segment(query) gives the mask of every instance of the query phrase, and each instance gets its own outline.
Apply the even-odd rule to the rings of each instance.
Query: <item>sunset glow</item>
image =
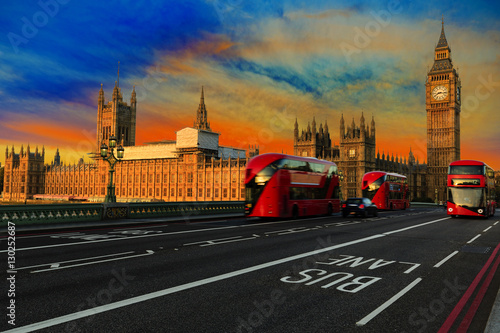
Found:
[[[102,82],[107,104],[110,100],[120,60],[119,84],[125,101],[129,102],[134,84],[137,94],[137,144],[155,141],[175,139],[175,132],[193,124],[203,85],[211,130],[221,133],[220,144],[245,149],[250,145],[259,145],[261,152],[293,152],[293,125],[296,118],[302,131],[315,116],[317,124],[328,122],[332,144],[339,143],[339,122],[342,114],[349,125],[354,117],[357,126],[362,113],[369,120],[373,114],[376,124],[376,150],[381,154],[408,158],[410,148],[420,162],[427,161],[426,138],[425,81],[440,34],[442,18],[454,65],[462,79],[461,158],[482,160],[495,169],[500,169],[500,43],[500,5],[496,3],[450,2],[400,2],[338,1],[334,2],[314,1],[181,1],[147,4],[129,1],[96,1],[59,3],[54,0],[55,6],[49,14],[36,2],[6,2],[2,7],[3,37],[0,42],[0,147],[19,150],[21,145],[46,149],[45,163],[50,163],[58,147],[64,162],[73,163],[94,149],[96,141],[97,96]],[[45,22],[32,22],[38,12],[45,13]],[[0,164],[4,165],[5,155],[1,153]]]

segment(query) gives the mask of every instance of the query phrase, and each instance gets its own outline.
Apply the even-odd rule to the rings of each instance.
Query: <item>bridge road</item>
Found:
[[[443,210],[419,208],[394,212],[383,212],[376,218],[315,217],[293,221],[268,222],[240,219],[194,223],[146,225],[40,233],[16,236],[15,327],[4,318],[0,327],[1,331],[82,332],[397,332],[437,332],[443,324],[453,330],[472,321],[469,331],[483,332],[491,306],[490,296],[498,291],[498,273],[487,289],[485,281],[492,277],[499,259],[500,224],[497,219],[449,219]],[[470,308],[482,288],[486,295],[474,317]],[[6,257],[4,237],[0,256]]]

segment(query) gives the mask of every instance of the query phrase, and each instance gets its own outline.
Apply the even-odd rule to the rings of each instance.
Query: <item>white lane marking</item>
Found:
[[[32,238],[49,237],[63,235],[74,235],[81,234],[78,232],[73,232],[71,233],[58,233],[50,234],[32,235],[15,235],[19,238],[25,239]]]
[[[445,218],[423,223],[416,225],[400,229],[384,233],[382,234],[384,235],[388,235],[404,231],[408,230],[422,226],[434,223],[448,219],[452,218],[451,217],[447,217]]]
[[[412,265],[412,267],[403,272],[406,274],[409,274],[411,272],[415,269],[419,267],[422,264],[407,262],[400,262],[398,263]]]
[[[471,243],[481,236],[481,234],[479,234],[477,235],[467,242],[467,244],[470,244]]]
[[[371,236],[321,249],[316,250],[258,265],[235,271],[170,288],[120,301],[74,313],[36,323],[31,324],[4,332],[30,332],[90,316],[100,313],[149,300],[211,283],[267,268],[284,263],[344,247],[387,236],[384,234],[380,234]],[[393,297],[395,300],[408,290],[414,286],[410,285]],[[387,304],[385,307],[381,308],[379,312],[369,319],[370,320],[391,304]],[[415,285],[422,280],[420,278],[411,283]],[[430,223],[425,223],[413,227],[423,226]],[[432,222],[442,221],[440,219]],[[375,311],[368,315],[371,316]],[[387,301],[385,304],[392,300]],[[362,319],[368,318],[368,316]]]
[[[384,235],[379,234],[340,244],[300,254],[253,266],[235,271],[204,279],[158,291],[116,302],[96,307],[82,311],[47,320],[40,322],[31,324],[4,332],[30,332],[34,331],[71,321],[134,304],[193,288],[231,278],[237,276],[267,268],[284,263],[296,260],[326,252],[340,248],[384,237]]]
[[[227,243],[256,239],[257,238],[261,236],[253,234],[253,237],[241,238],[244,236],[237,236],[219,239],[203,241],[196,242],[183,244],[183,246],[194,245],[200,245],[200,247],[202,247],[216,245]]]
[[[421,281],[422,281],[422,278],[418,278],[415,280],[409,285],[403,289],[391,298],[376,309],[356,323],[357,326],[363,326],[378,315],[379,314],[409,291]]]
[[[298,233],[308,231],[312,230],[310,229],[312,228],[302,227],[295,227],[297,228],[292,228],[275,231],[265,232],[265,235],[270,235],[274,234],[283,235],[287,234]]]
[[[460,251],[455,251],[453,252],[449,255],[433,266],[433,267],[437,268],[441,266],[443,264],[448,260],[458,253]]]
[[[17,269],[19,270],[33,268],[41,267],[50,265],[66,263],[73,262],[83,261],[87,260],[103,258],[106,257],[124,255],[134,253],[134,251],[128,251],[130,252],[126,252],[113,254],[99,256],[84,258],[71,260],[58,262],[56,263],[49,263],[36,265],[18,268]]]
[[[496,221],[493,225],[497,225],[500,221]]]
[[[488,230],[492,228],[492,226],[489,227],[484,230],[483,231],[483,232],[487,232]]]
[[[51,271],[69,268],[94,264],[106,262],[113,261],[128,259],[136,257],[147,256],[154,254],[154,251],[150,250],[146,250],[147,253],[143,254],[134,255],[125,257],[114,258],[103,260],[84,263],[66,266],[44,269],[32,271],[29,273],[38,273],[47,271]]]
[[[84,245],[94,243],[110,241],[114,241],[131,239],[148,237],[165,236],[179,234],[200,232],[217,230],[234,228],[238,228],[238,226],[228,226],[226,227],[220,227],[205,229],[201,229],[182,231],[166,233],[147,235],[134,236],[117,238],[106,239],[90,241],[73,243],[68,243],[49,245],[35,247],[21,248],[17,248],[16,251],[34,250],[37,249],[68,246],[79,245]],[[6,250],[1,250],[0,253],[8,251]]]

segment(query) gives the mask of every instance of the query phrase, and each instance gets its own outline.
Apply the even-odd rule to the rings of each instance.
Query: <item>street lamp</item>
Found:
[[[114,149],[117,144],[117,139],[113,134],[109,139],[109,146],[110,150],[108,154],[108,146],[103,142],[100,148],[100,153],[102,158],[109,163],[109,183],[107,187],[107,193],[104,202],[116,202],[115,187],[113,183],[114,166],[116,162],[123,158],[124,154],[124,148],[120,145],[117,149],[117,157],[114,156]]]

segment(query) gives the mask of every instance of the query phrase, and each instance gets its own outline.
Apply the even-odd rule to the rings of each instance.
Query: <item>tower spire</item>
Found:
[[[120,61],[118,61],[117,77],[117,85],[119,88],[119,75],[120,65]]]
[[[444,15],[442,18],[442,28],[439,40],[437,45],[436,48],[445,48],[449,47],[447,42],[444,30]]]
[[[204,100],[204,90],[203,85],[201,91],[200,103],[197,112],[196,120],[194,124],[195,129],[200,129],[204,130],[211,131],[210,126],[209,122],[208,124],[207,112]]]

